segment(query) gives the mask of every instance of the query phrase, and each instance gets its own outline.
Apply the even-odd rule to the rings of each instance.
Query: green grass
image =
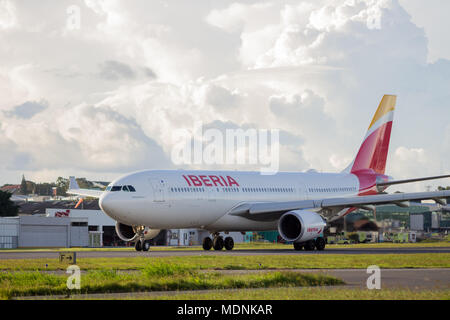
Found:
[[[319,254],[299,254],[274,256],[270,255],[249,256],[212,255],[160,257],[102,258],[77,258],[77,265],[83,270],[111,269],[128,270],[141,270],[161,263],[176,265],[181,268],[219,270],[245,270],[268,269],[360,269],[372,265],[377,265],[383,268],[450,268],[450,253],[428,254],[423,254],[329,254],[325,255]],[[62,270],[66,270],[67,265],[61,263],[56,259],[8,259],[0,260],[0,270],[7,271]]]
[[[109,269],[91,271],[81,275],[81,289],[71,292],[79,294],[129,292],[156,291],[201,290],[212,289],[234,289],[257,288],[316,286],[334,285],[343,284],[342,280],[326,275],[304,274],[293,272],[274,272],[259,274],[225,275],[217,272],[201,272],[191,269],[160,264],[134,273],[125,272]],[[67,276],[44,273],[36,271],[32,272],[0,273],[0,298],[7,299],[24,296],[59,295],[65,295],[69,293],[66,287]]]
[[[422,290],[422,291],[402,289],[386,289],[376,290],[354,289],[349,289],[341,287],[323,288],[319,287],[317,288],[269,288],[262,290],[258,289],[240,290],[218,290],[213,292],[203,293],[184,293],[167,295],[149,296],[130,296],[130,299],[173,300],[450,300],[450,290]]]

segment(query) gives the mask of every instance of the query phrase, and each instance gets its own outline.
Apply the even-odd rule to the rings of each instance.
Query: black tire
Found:
[[[137,242],[136,240],[135,247],[136,251],[142,251],[142,244],[140,240],[138,240]]]
[[[317,250],[321,251],[325,249],[326,243],[325,239],[321,237],[320,237],[316,239],[315,244]]]
[[[294,250],[299,251],[301,251],[302,250],[304,246],[303,243],[295,242],[294,243]]]
[[[226,237],[224,241],[224,245],[226,250],[232,250],[234,247],[234,241],[232,237]]]
[[[313,251],[315,248],[315,241],[313,240],[309,240],[304,243],[304,247],[306,251]]]
[[[142,247],[142,251],[145,251],[146,252],[150,250],[150,242],[148,241],[144,241]]]
[[[222,237],[218,236],[220,237],[215,237],[215,239],[213,241],[213,246],[214,250],[215,250],[219,251],[223,249],[224,245],[224,241]]]
[[[203,240],[203,249],[206,250],[210,250],[213,246],[213,242],[211,238],[209,237],[205,237]]]

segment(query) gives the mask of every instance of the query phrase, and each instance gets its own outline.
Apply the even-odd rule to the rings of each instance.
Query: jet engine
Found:
[[[149,240],[154,238],[159,234],[161,230],[155,229],[151,229],[147,227],[143,226],[131,226],[127,225],[117,222],[115,227],[117,235],[124,241],[134,241],[140,238],[140,235],[144,236],[144,240]]]
[[[320,215],[314,212],[305,210],[295,210],[286,213],[281,217],[278,223],[278,230],[282,238],[288,241],[299,242],[303,242],[314,239],[320,236],[326,225],[326,223]]]

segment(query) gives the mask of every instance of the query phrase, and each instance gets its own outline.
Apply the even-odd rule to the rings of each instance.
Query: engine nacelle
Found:
[[[149,240],[154,238],[159,234],[161,230],[155,229],[151,229],[147,227],[135,227],[127,225],[117,222],[115,227],[117,235],[120,236],[118,237],[124,241],[125,241],[129,242],[137,240],[141,231],[143,235],[145,240]]]
[[[281,237],[287,241],[299,242],[303,242],[314,239],[320,236],[326,225],[326,223],[320,215],[316,213],[311,211],[301,210],[295,210],[286,213],[281,217],[278,223],[278,230]]]

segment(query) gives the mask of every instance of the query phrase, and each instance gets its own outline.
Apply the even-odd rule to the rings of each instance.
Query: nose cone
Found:
[[[106,214],[114,219],[113,203],[112,196],[110,193],[105,193],[100,197],[99,201],[99,205],[102,211]]]

